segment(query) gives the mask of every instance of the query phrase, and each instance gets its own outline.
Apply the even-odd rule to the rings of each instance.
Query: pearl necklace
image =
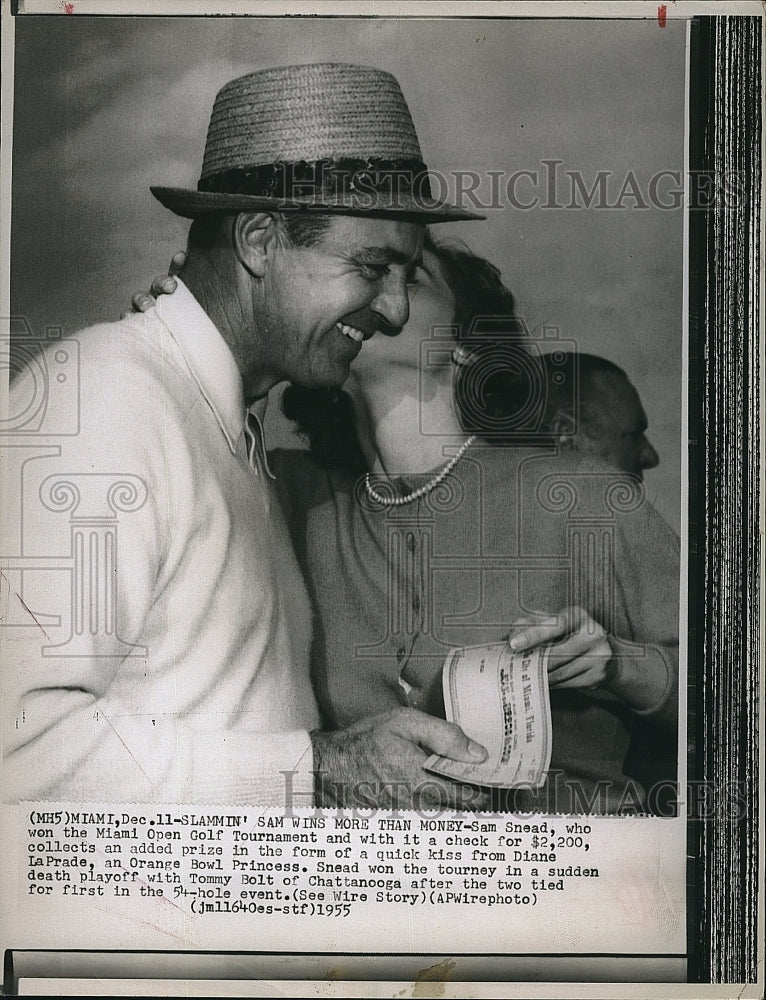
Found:
[[[458,451],[434,477],[423,486],[402,497],[391,498],[383,496],[375,490],[371,482],[370,473],[366,474],[364,482],[366,493],[371,499],[384,506],[399,506],[409,503],[430,492],[442,482],[457,464],[467,450],[474,442],[477,436],[473,433],[463,444]]]

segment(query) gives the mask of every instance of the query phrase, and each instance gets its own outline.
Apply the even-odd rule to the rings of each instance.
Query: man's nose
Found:
[[[644,469],[650,469],[656,467],[659,463],[659,455],[648,439],[644,438],[641,453],[641,467]]]
[[[409,303],[406,276],[390,273],[386,277],[370,307],[374,311],[381,317],[385,325],[391,328],[400,329],[405,325],[409,317]]]

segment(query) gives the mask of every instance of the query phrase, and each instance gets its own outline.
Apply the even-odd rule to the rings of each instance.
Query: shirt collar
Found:
[[[156,306],[157,315],[169,331],[184,357],[201,392],[215,416],[232,452],[236,452],[237,442],[243,430],[246,414],[242,379],[233,355],[218,329],[193,295],[180,279],[176,278],[177,288],[172,294],[159,296]]]

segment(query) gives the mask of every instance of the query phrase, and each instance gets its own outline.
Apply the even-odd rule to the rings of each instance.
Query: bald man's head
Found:
[[[558,443],[566,443],[576,450],[595,455],[642,480],[644,470],[654,468],[659,462],[658,454],[646,437],[647,418],[637,392],[622,369],[607,360],[591,354],[558,352],[543,358],[547,376],[548,397],[544,421],[547,429]],[[572,386],[579,386],[579,392],[573,393]]]

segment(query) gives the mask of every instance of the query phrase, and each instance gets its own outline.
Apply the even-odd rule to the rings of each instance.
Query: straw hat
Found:
[[[212,211],[284,210],[307,209],[345,214],[372,214],[421,220],[430,223],[483,218],[432,198],[429,179],[411,116],[397,80],[388,73],[373,68],[348,64],[326,63],[271,68],[246,75],[227,83],[216,96],[209,126],[201,176],[196,190],[152,186],[151,191],[166,208],[189,219]]]

